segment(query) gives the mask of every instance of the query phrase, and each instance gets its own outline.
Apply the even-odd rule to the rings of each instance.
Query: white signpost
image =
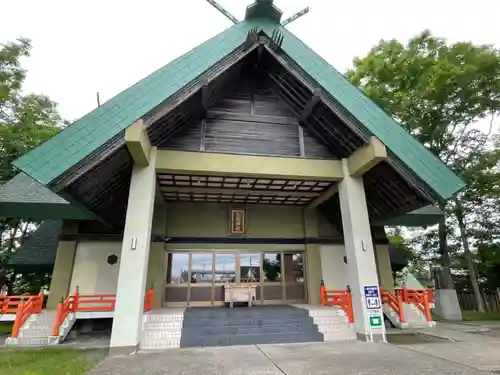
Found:
[[[381,301],[380,294],[380,290],[378,286],[364,286],[364,294],[365,304],[368,315],[369,324],[370,342],[373,342],[373,333],[382,333],[383,337],[383,341],[386,342],[386,339],[384,327],[384,322]]]

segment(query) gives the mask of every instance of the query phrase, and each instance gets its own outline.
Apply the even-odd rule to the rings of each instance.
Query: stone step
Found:
[[[23,338],[42,337],[48,337],[50,334],[50,332],[46,330],[28,330],[24,331],[19,332],[19,336]]]
[[[313,317],[313,321],[316,322],[320,322],[325,324],[332,323],[343,323],[343,324],[347,323],[347,319],[346,317],[332,316],[334,317],[329,316],[325,316],[323,317]]]
[[[175,315],[169,315],[153,314],[149,314],[145,316],[145,322],[182,322],[183,320],[183,316]]]
[[[47,337],[40,337],[24,338],[19,337],[19,338],[8,338],[5,344],[8,346],[31,347],[34,346],[47,346],[49,343],[49,338]]]
[[[331,332],[350,332],[351,330],[351,328],[346,324],[345,324],[337,325],[325,325],[320,327],[322,328],[318,328],[322,333]]]
[[[155,321],[151,322],[145,322],[144,325],[144,330],[169,330],[182,329],[183,323],[182,321],[174,322],[170,322]]]
[[[323,333],[324,341],[327,342],[341,341],[354,340],[356,339],[356,336],[354,332],[350,331],[345,331],[347,332],[341,331],[343,332],[329,332]]]
[[[240,335],[215,335],[208,337],[186,337],[182,336],[180,344],[180,348],[195,347],[231,346],[234,345],[250,345],[267,344],[288,343],[311,342],[323,342],[323,335],[317,332],[313,333],[289,333],[285,334],[281,333],[264,333]]]
[[[201,337],[216,335],[226,335],[263,334],[267,333],[271,334],[278,333],[313,333],[318,332],[318,328],[316,325],[302,322],[298,324],[286,324],[264,325],[246,325],[240,326],[236,325],[228,326],[218,326],[196,327],[187,327],[182,330],[183,335],[197,335]]]
[[[176,331],[157,331],[151,330],[153,331],[144,331],[143,334],[143,340],[152,340],[161,339],[180,338],[181,336],[181,332],[180,330]]]
[[[346,315],[344,311],[339,309],[321,309],[317,310],[309,310],[309,315],[313,317],[320,316],[334,316],[345,317]]]
[[[314,325],[313,319],[307,315],[301,317],[277,316],[263,316],[252,318],[244,318],[234,317],[230,319],[193,319],[195,318],[188,319],[184,319],[183,327],[216,327],[239,326],[253,326],[276,325],[287,325],[300,324],[306,322]]]
[[[150,351],[159,350],[163,350],[175,348],[179,348],[181,339],[180,336],[176,338],[170,338],[154,339],[142,341],[139,346],[140,350]]]
[[[264,317],[271,318],[278,318],[285,317],[291,319],[298,319],[309,316],[309,314],[306,310],[296,309],[298,311],[289,311],[263,312],[261,309],[249,308],[247,309],[251,311],[238,311],[238,309],[232,313],[232,311],[222,312],[190,313],[188,309],[184,316],[184,321],[203,320],[216,320],[247,319],[260,319]]]

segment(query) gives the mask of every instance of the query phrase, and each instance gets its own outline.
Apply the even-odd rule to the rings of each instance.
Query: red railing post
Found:
[[[352,297],[351,293],[347,292],[345,293],[346,307],[348,318],[348,322],[350,323],[354,323],[354,315],[352,305]]]
[[[24,312],[24,302],[21,302],[18,306],[16,313],[16,315],[13,326],[12,333],[12,337],[17,338],[19,334],[19,330],[20,330],[22,324],[22,320]]]
[[[38,302],[36,310],[36,313],[41,313],[43,309],[44,295],[43,291],[38,294]]]
[[[56,317],[54,323],[53,329],[52,336],[59,336],[59,329],[62,322],[61,323],[62,315],[63,315],[64,303],[59,303],[57,310]]]
[[[398,294],[397,297],[397,303],[400,323],[404,323],[405,321],[404,307],[403,296],[400,294]]]
[[[327,302],[326,297],[326,289],[324,284],[324,280],[321,280],[320,287],[320,299],[321,305],[326,305]]]
[[[407,298],[408,298],[407,294],[407,290],[406,287],[402,287],[401,290],[402,299],[403,303],[408,303]]]
[[[79,290],[79,286],[77,286],[74,294],[72,303],[71,307],[71,311],[74,312],[75,312],[78,310],[79,300],[79,295],[80,297]]]
[[[432,317],[430,308],[428,291],[426,289],[423,294],[423,298],[424,312],[427,322],[432,321]]]

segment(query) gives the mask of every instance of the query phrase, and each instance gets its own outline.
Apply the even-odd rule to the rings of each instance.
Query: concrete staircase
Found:
[[[226,307],[217,307],[166,309],[144,314],[143,334],[139,347],[140,352],[160,351],[173,348],[264,344],[269,343],[284,343],[326,341],[355,340],[355,334],[344,312],[340,309],[331,307],[304,305],[293,306],[270,306],[236,307],[231,309]]]
[[[185,311],[180,346],[183,347],[199,347],[267,344],[323,341],[323,336],[306,310],[291,306],[255,306],[250,308],[246,307],[224,308],[189,308]]]
[[[59,336],[52,336],[52,331],[56,315],[56,311],[43,311],[41,314],[32,314],[20,329],[18,338],[8,337],[5,343],[6,346],[40,346],[57,345],[65,339],[75,322],[75,318],[74,314],[70,314],[60,328]]]
[[[398,314],[392,310],[388,304],[384,304],[383,308],[384,314],[391,322],[396,328],[405,329],[411,328],[415,328],[434,327],[437,323],[434,321],[427,322],[424,314],[419,310],[415,304],[411,304],[403,303],[403,310],[405,319],[405,323],[401,323]]]
[[[315,325],[317,326],[319,331],[323,336],[325,342],[352,340],[356,339],[355,331],[352,325],[348,323],[348,319],[345,313],[342,309],[335,307],[308,305],[294,305],[297,307],[307,310]]]
[[[183,326],[184,308],[177,309],[168,309],[151,312],[144,314],[143,321],[143,335],[139,346],[139,350],[144,351],[156,351],[180,347],[182,327]]]

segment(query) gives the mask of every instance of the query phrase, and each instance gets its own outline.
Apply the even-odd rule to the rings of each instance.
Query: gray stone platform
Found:
[[[127,375],[144,374],[142,375],[181,374],[186,375],[207,374],[230,375],[234,374],[299,375],[333,375],[337,374],[348,375],[360,374],[383,375],[396,374],[400,375],[443,374],[485,375],[491,373],[474,369],[464,365],[417,352],[403,347],[387,344],[371,344],[354,341],[347,344],[343,342],[331,343],[282,344],[251,346],[204,348],[174,349],[159,353],[110,358],[89,374],[92,375],[110,375],[114,374]]]

